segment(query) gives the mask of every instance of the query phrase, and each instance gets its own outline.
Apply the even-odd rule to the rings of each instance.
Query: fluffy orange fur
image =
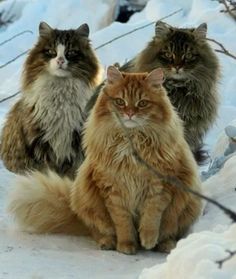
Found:
[[[197,191],[201,191],[201,185],[197,170],[197,166],[189,147],[184,138],[182,122],[174,110],[161,84],[163,80],[163,74],[160,68],[149,73],[135,74],[121,73],[114,67],[109,67],[107,81],[100,94],[96,104],[86,122],[83,141],[86,157],[78,171],[75,181],[60,177],[54,173],[43,174],[36,171],[26,177],[19,177],[17,184],[11,196],[9,207],[10,211],[25,230],[40,233],[56,232],[84,234],[90,233],[102,249],[114,249],[127,254],[134,254],[139,245],[147,249],[155,248],[161,251],[167,252],[174,247],[177,240],[181,238],[201,213],[201,201],[194,196],[158,179],[144,166],[135,160],[126,132],[131,138],[135,148],[143,159],[163,175],[175,176],[188,187]]]
[[[197,167],[190,150],[184,138],[182,123],[173,108],[160,81],[160,70],[155,70],[149,74],[122,74],[113,67],[108,70],[108,81],[99,96],[96,104],[87,122],[84,137],[84,147],[86,151],[86,158],[79,171],[71,192],[71,207],[92,231],[95,238],[103,249],[116,249],[121,252],[129,254],[135,253],[139,239],[142,247],[149,249],[156,247],[161,251],[168,251],[175,246],[176,241],[188,230],[190,226],[199,215],[201,210],[201,203],[199,199],[158,179],[144,166],[137,162],[132,153],[132,149],[125,133],[117,118],[117,113],[128,131],[135,148],[140,153],[141,157],[163,175],[175,176],[191,189],[200,191],[200,182],[197,172]]]

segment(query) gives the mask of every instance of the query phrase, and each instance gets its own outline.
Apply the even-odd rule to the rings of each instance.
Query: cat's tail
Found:
[[[31,173],[26,176],[17,176],[15,187],[11,193],[10,192],[8,209],[22,230],[34,233],[62,233],[76,235],[87,235],[89,234],[88,230],[72,211],[70,207],[70,190],[73,182],[67,178],[62,178],[52,171],[49,171],[45,174],[36,171]]]

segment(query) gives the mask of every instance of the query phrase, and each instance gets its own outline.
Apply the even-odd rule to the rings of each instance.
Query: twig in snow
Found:
[[[121,35],[114,38],[113,39],[106,42],[95,48],[95,50],[97,50],[117,40],[128,35],[137,31],[145,28],[151,25],[156,23],[156,21],[153,21],[149,23],[140,27],[134,29]],[[184,9],[181,9],[183,8],[179,9],[171,13],[164,17],[158,20],[163,20],[172,16],[178,13]]]
[[[236,21],[236,1],[230,0],[219,0],[219,3],[223,4],[225,8],[225,10],[221,10],[221,12],[224,12],[229,14],[232,19]]]
[[[23,31],[19,33],[18,33],[6,40],[0,43],[0,47],[1,46],[14,39],[19,36],[24,35],[22,34],[28,33],[32,34],[34,33],[30,30],[27,30]]]
[[[234,251],[226,250],[227,254],[228,253],[230,254],[221,260],[216,261],[216,262],[219,266],[219,268],[222,268],[223,264],[227,261],[234,257],[236,255],[236,251]]]
[[[213,42],[219,46],[220,46],[221,49],[215,49],[216,52],[222,53],[234,59],[236,59],[236,56],[231,53],[219,42],[213,39],[209,38],[207,38],[207,40]]]
[[[17,92],[11,95],[0,100],[0,103],[4,102],[20,94],[21,91],[17,91]]]
[[[29,50],[28,50],[26,51],[25,51],[22,53],[18,55],[4,64],[0,65],[0,69],[5,67],[11,63],[15,61],[19,58],[28,53]]]

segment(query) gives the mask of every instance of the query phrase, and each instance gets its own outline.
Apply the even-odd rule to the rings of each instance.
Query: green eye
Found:
[[[188,60],[194,59],[192,58],[194,57],[192,53],[189,52],[185,54],[185,58]]]
[[[138,107],[143,108],[147,106],[148,105],[148,101],[146,100],[142,100],[138,102]]]
[[[120,98],[116,98],[114,101],[114,103],[118,106],[125,106],[125,101],[124,100]]]

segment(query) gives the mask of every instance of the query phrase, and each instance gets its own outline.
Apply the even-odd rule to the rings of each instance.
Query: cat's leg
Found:
[[[92,175],[92,170],[87,167],[86,163],[82,164],[76,179],[73,185],[71,193],[71,207],[72,209],[86,225],[90,230],[93,237],[98,243],[102,249],[115,249],[115,229],[110,216],[108,212],[103,199],[101,196],[95,180],[90,178],[94,175]]]
[[[127,208],[125,208],[123,203],[122,202],[122,198],[118,192],[113,192],[108,199],[106,204],[107,206],[112,219],[115,225],[117,240],[117,245],[116,247],[117,251],[127,254],[135,254],[136,252],[137,246],[136,237],[136,233],[131,212],[129,212]]]
[[[189,230],[190,228],[199,216],[200,216],[201,212],[202,205],[201,201],[198,197],[192,196],[191,197],[189,201],[184,209],[179,216],[178,221],[178,233],[177,237],[180,238],[184,236]]]
[[[9,123],[7,123],[3,130],[2,134],[1,143],[1,158],[6,168],[12,172],[22,174],[27,171],[35,168],[35,161],[33,157],[29,153],[28,148],[26,144],[26,139],[22,132],[23,128],[16,126],[16,123],[12,123],[14,119]]]
[[[161,230],[160,241],[155,249],[159,252],[169,253],[173,249],[176,247],[177,240],[184,236],[187,232],[198,214],[201,207],[199,202],[197,198],[188,202],[188,204],[183,207],[181,206],[176,206],[179,204],[184,205],[184,199],[177,201],[173,202],[174,206],[169,207],[165,214],[164,214],[160,230]]]
[[[154,248],[158,242],[160,231],[159,233],[163,213],[170,203],[171,201],[171,196],[169,192],[161,187],[163,186],[154,185],[150,187],[143,205],[140,211],[139,236],[143,248],[149,249]],[[160,182],[156,182],[160,184]]]
[[[169,253],[170,251],[176,247],[177,241],[178,240],[170,238],[165,240],[164,240],[159,243],[158,244],[156,248],[154,249],[157,250],[159,252],[165,253]]]
[[[114,235],[113,234],[109,235],[102,234],[95,228],[97,227],[93,227],[92,230],[90,227],[90,233],[93,238],[98,244],[100,248],[100,249],[105,250],[115,250],[116,248],[116,239]]]

